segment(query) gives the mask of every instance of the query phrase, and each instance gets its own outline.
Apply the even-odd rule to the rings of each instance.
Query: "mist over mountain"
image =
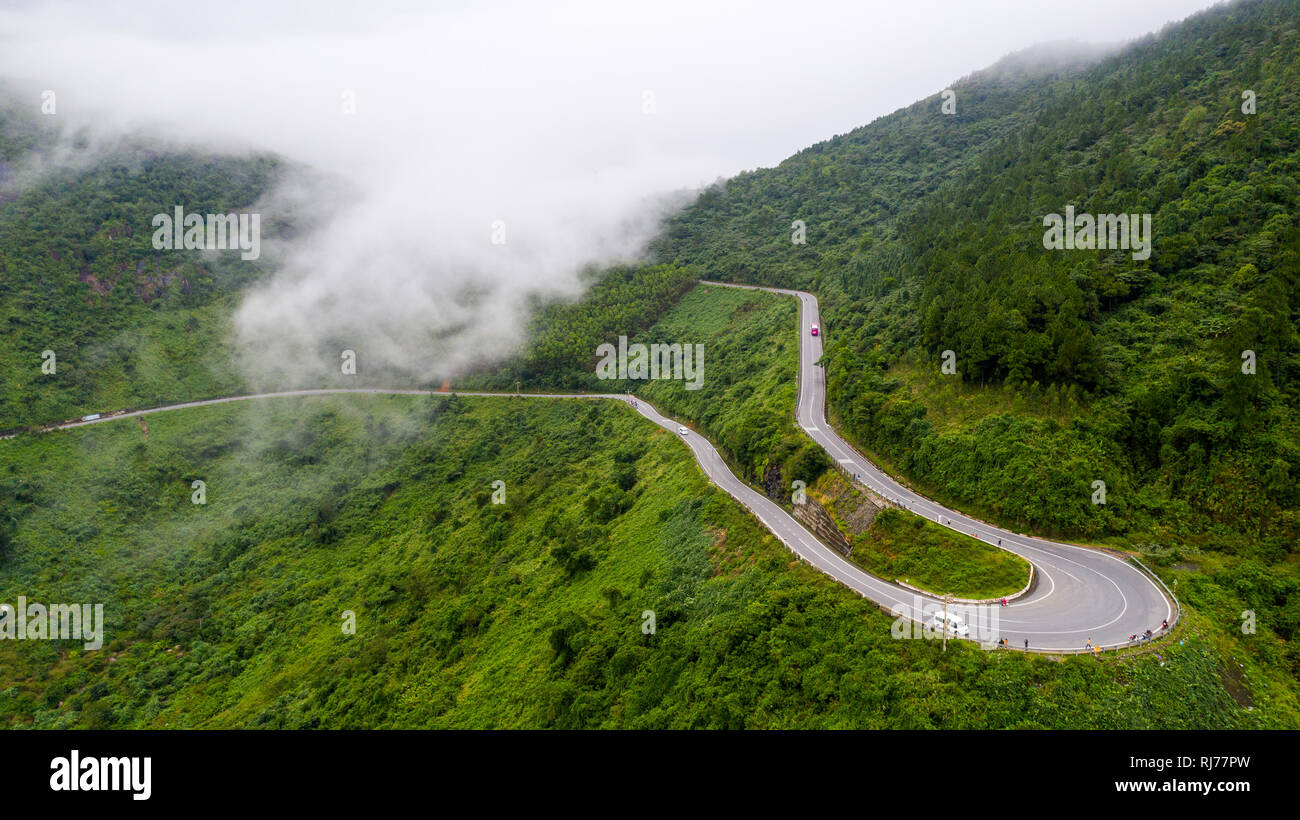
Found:
[[[235,32],[189,25],[185,13],[162,1],[113,10],[36,2],[0,11],[0,75],[30,112],[56,124],[63,139],[30,160],[24,178],[45,167],[88,167],[122,139],[150,140],[178,151],[199,149],[231,156],[274,155],[285,159],[272,192],[239,207],[261,211],[265,225],[294,221],[300,228],[266,242],[274,273],[247,291],[235,316],[236,346],[249,384],[296,386],[331,378],[344,348],[358,353],[358,377],[433,382],[514,349],[534,297],[574,299],[585,285],[578,272],[639,257],[667,212],[682,202],[666,194],[782,157],[806,140],[870,119],[942,86],[950,78],[1053,30],[1012,1],[969,10],[945,4],[863,4],[830,30],[813,22],[831,10],[814,3],[793,15],[786,5],[667,3],[614,10],[592,2],[543,7],[510,2],[471,9],[412,10],[396,3],[367,4],[364,21],[350,3],[313,4],[307,16],[246,1],[222,6],[226,18],[257,21]],[[1193,2],[1171,2],[1110,20],[1100,12],[1074,27],[1076,36],[1115,40],[1139,35]],[[925,56],[903,47],[899,39],[938,14],[949,21]],[[752,49],[753,42],[781,43],[781,49]]]

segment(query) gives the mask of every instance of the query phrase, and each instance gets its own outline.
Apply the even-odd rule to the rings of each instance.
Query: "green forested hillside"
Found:
[[[238,252],[174,253],[152,249],[151,218],[181,205],[190,213],[227,213],[245,210],[267,190],[280,163],[270,158],[226,158],[159,152],[143,146],[121,146],[103,156],[84,146],[85,164],[54,165],[33,176],[40,151],[52,150],[60,136],[40,129],[11,109],[0,110],[0,337],[0,429],[59,420],[84,414],[236,392],[241,383],[233,362],[229,320],[241,289],[264,274],[265,260],[241,260]],[[55,373],[42,373],[43,351],[54,351]],[[262,225],[263,239],[276,230],[274,221]]]
[[[16,548],[0,562],[0,601],[103,601],[108,622],[103,650],[83,652],[74,641],[0,641],[0,725],[14,727],[899,727],[1210,727],[1296,726],[1296,696],[1274,672],[1225,645],[1218,629],[1192,613],[1179,641],[1150,652],[1057,660],[890,636],[890,618],[861,597],[799,562],[735,502],[708,484],[678,439],[617,404],[568,400],[349,397],[269,400],[151,415],[147,438],[132,420],[2,442],[4,481],[24,480],[25,493],[3,511],[17,520]],[[206,505],[191,504],[192,479],[206,481]],[[1227,676],[1243,683],[1236,701],[1220,682]],[[343,632],[345,610],[356,615],[356,634]],[[494,481],[504,481],[504,504],[493,504]]]
[[[955,84],[957,114],[944,115],[938,95],[764,170],[746,174],[709,192],[671,221],[656,252],[709,277],[811,288],[823,298],[830,413],[865,449],[939,499],[1016,527],[1137,547],[1175,572],[1232,590],[1239,612],[1258,606],[1275,629],[1288,638],[1300,628],[1300,495],[1300,323],[1300,56],[1300,2],[1273,0],[1215,7],[1089,65],[1007,76],[997,67]],[[1045,250],[1043,217],[1070,206],[1083,213],[1151,213],[1154,237],[1150,259],[1136,261],[1128,251]],[[976,414],[933,403],[955,391]],[[794,219],[808,223],[807,246],[790,243]],[[940,376],[941,353],[954,352],[958,375]],[[961,385],[939,391],[918,388],[943,377]],[[1106,482],[1106,504],[1093,504],[1094,480]],[[1246,349],[1258,358],[1254,375],[1241,372]],[[1255,114],[1241,111],[1246,89],[1255,93]]]
[[[689,260],[707,272],[709,278],[787,287],[817,287],[820,296],[829,296],[828,287],[852,293],[861,288],[866,251],[886,251],[897,235],[896,222],[920,200],[974,165],[989,147],[1034,119],[1038,110],[1057,95],[1056,78],[1073,76],[1090,62],[1092,51],[1070,43],[1029,49],[955,84],[956,111],[943,116],[938,94],[853,131],[816,144],[783,161],[777,168],[745,172],[703,192],[695,204],[669,219],[652,247],[661,257]],[[794,219],[806,223],[806,244],[791,243]]]
[[[589,392],[610,392],[619,389],[597,378],[595,372],[596,346],[621,335],[632,336],[648,328],[697,283],[692,273],[675,265],[586,270],[584,276],[587,289],[579,301],[535,303],[533,317],[527,330],[527,340],[519,354],[498,366],[457,380],[457,386],[482,387],[498,389],[512,388],[517,380],[535,389],[583,390]]]

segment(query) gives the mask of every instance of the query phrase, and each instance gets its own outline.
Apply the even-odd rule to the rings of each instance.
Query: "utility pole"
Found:
[[[948,613],[948,607],[954,597],[950,594],[944,595],[944,617],[943,632],[942,651],[946,653],[946,642],[947,632],[949,628]]]

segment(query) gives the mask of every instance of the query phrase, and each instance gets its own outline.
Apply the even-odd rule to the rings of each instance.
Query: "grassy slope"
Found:
[[[662,316],[650,329],[632,338],[634,342],[703,344],[705,354],[701,387],[691,391],[684,380],[621,381],[616,383],[655,404],[660,410],[707,433],[751,483],[758,484],[771,466],[778,469],[806,446],[794,424],[798,363],[797,314],[793,300],[759,292],[698,285]]]
[[[890,580],[899,579],[932,592],[979,599],[1007,596],[1022,590],[1029,579],[1029,564],[1018,556],[972,537],[954,532],[906,510],[887,508],[876,517],[865,531],[858,532],[849,525],[863,499],[863,494],[839,471],[827,471],[810,489],[810,495],[827,509],[853,545],[850,560],[872,573]]]
[[[1028,579],[1028,564],[1015,556],[984,544],[977,539],[955,533],[909,512],[889,509],[881,512],[867,532],[854,539],[853,559],[862,566],[886,578],[895,578],[937,593],[969,598],[990,598],[1010,595],[1023,589]]]
[[[132,421],[3,442],[3,476],[28,480],[31,502],[18,512],[18,540],[0,567],[0,600],[104,601],[109,612],[109,644],[98,653],[47,642],[0,642],[0,721],[13,726],[788,726],[932,727],[1081,726],[1105,727],[1297,725],[1295,698],[1244,658],[1256,709],[1241,710],[1218,682],[1229,662],[1194,618],[1184,644],[1160,647],[1160,655],[1052,660],[890,638],[889,618],[855,595],[798,563],[733,502],[709,487],[680,443],[615,405],[536,401],[349,397],[224,406],[151,417],[148,441]],[[190,505],[190,479],[208,481],[208,505]],[[338,626],[344,608],[358,613],[358,633],[347,637]],[[507,504],[490,504],[491,481],[506,480]],[[657,613],[657,634],[643,635],[641,612]]]

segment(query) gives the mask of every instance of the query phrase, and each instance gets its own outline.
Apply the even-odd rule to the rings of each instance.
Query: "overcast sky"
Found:
[[[650,2],[486,3],[303,2],[229,1],[214,5],[149,0],[123,3],[8,3],[0,11],[0,77],[38,110],[41,90],[55,91],[59,121],[109,134],[137,129],[226,150],[270,149],[356,185],[326,232],[289,251],[277,280],[251,296],[241,315],[241,329],[251,340],[272,331],[307,336],[392,325],[369,340],[374,354],[391,362],[417,355],[429,333],[454,327],[465,309],[449,302],[453,288],[470,280],[497,297],[476,310],[475,328],[495,316],[492,332],[464,331],[472,343],[443,362],[459,366],[472,348],[497,355],[514,336],[502,330],[518,323],[518,295],[527,290],[573,293],[579,265],[630,255],[654,227],[646,196],[777,163],[793,152],[928,96],[1006,54],[1042,42],[1072,39],[1098,43],[1130,40],[1212,4],[1199,0],[1093,0],[1080,4],[1033,0],[763,3],[654,0]],[[506,224],[506,247],[488,242],[494,219]],[[422,360],[409,369],[428,377],[430,364]],[[355,114],[344,114],[345,94],[355,101]],[[376,291],[402,294],[386,301]]]

